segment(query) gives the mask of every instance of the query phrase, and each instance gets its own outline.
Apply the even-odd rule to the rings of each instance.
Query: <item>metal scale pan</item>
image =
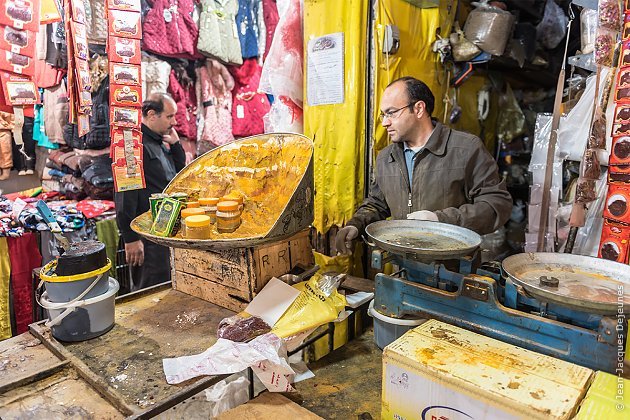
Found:
[[[597,314],[610,315],[618,313],[619,308],[626,313],[630,312],[630,266],[598,258],[558,253],[525,253],[507,257],[502,264],[503,269],[513,282],[523,287],[527,293],[541,301],[558,304],[573,309]],[[551,285],[557,280],[557,287]]]
[[[384,250],[395,254],[404,255],[412,254],[416,257],[425,260],[446,260],[457,259],[471,254],[481,245],[481,237],[476,233],[468,229],[453,225],[430,221],[412,220],[385,220],[372,223],[366,227],[366,234],[374,244]]]

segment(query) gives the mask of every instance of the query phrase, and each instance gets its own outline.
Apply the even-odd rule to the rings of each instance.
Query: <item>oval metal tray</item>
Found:
[[[430,221],[412,220],[385,220],[372,223],[366,227],[366,234],[378,247],[395,254],[405,255],[412,254],[416,257],[422,259],[443,260],[460,258],[471,254],[481,245],[481,236],[468,229],[458,226]]]
[[[597,314],[616,314],[619,307],[630,308],[630,266],[598,258],[568,254],[556,253],[526,253],[509,256],[502,263],[503,270],[516,284],[520,285],[532,296],[544,302],[554,303],[570,308]],[[555,277],[560,282],[557,288],[540,285],[540,276]]]

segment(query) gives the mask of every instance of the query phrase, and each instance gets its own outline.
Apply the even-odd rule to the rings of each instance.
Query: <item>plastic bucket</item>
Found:
[[[44,283],[47,294],[48,301],[52,303],[59,303],[68,302],[80,296],[85,290],[89,288],[96,279],[100,276],[100,278],[97,282],[88,292],[83,298],[88,299],[107,293],[109,289],[109,285],[107,273],[111,267],[111,262],[107,259],[107,264],[99,269],[90,272],[67,276],[59,276],[55,274],[55,264],[52,262],[43,267],[40,272],[40,276]]]
[[[107,282],[108,288],[107,292],[95,297],[81,300],[58,303],[49,301],[48,292],[43,293],[39,301],[40,305],[47,310],[49,319],[45,326],[51,327],[52,336],[61,341],[73,342],[86,340],[100,336],[113,328],[115,319],[115,297],[120,285],[115,279],[109,278]]]
[[[368,313],[374,320],[374,340],[376,344],[381,350],[388,345],[400,337],[406,332],[427,321],[427,319],[401,319],[385,316],[374,309],[374,300],[372,300],[369,305]]]

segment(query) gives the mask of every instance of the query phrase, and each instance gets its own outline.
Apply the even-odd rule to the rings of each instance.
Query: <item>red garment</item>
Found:
[[[256,58],[246,59],[241,67],[229,67],[235,83],[235,86],[232,92],[233,99],[232,108],[232,129],[234,136],[242,137],[260,134],[264,133],[264,126],[263,117],[270,111],[270,104],[267,95],[258,91],[262,69],[258,64]]]
[[[194,0],[148,0],[150,6],[143,23],[143,45],[142,49],[165,56],[192,59],[202,58],[196,48],[199,30],[192,18]]]
[[[21,237],[11,237],[7,238],[9,254],[11,265],[11,287],[13,299],[13,305],[17,328],[17,334],[25,333],[28,329],[28,325],[33,322],[33,305],[34,293],[32,277],[32,270],[41,266],[42,258],[39,251],[36,237],[34,233],[26,233]]]
[[[108,210],[115,208],[115,202],[108,200],[94,200],[86,199],[77,203],[76,208],[82,212],[88,219],[96,217]]]
[[[197,126],[196,122],[197,102],[195,91],[194,82],[188,75],[183,67],[178,68],[174,66],[170,74],[168,91],[176,102],[177,106],[177,111],[175,117],[177,122],[175,129],[179,135],[195,141],[197,137]]]
[[[272,43],[276,27],[279,21],[279,16],[277,7],[276,0],[262,0],[263,13],[263,17],[265,25],[266,31],[266,38],[265,51],[263,57],[263,62],[266,58]]]

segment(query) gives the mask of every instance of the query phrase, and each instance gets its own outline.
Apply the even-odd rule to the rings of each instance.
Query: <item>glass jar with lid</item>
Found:
[[[244,201],[243,196],[237,193],[232,192],[232,193],[222,197],[220,201],[234,201],[238,203],[239,207],[239,211],[242,212],[244,207]]]
[[[199,208],[184,208],[186,209],[182,209],[180,214],[181,220],[181,228],[182,236],[185,237],[186,235],[186,218],[193,215],[205,215],[205,213],[203,209]]]
[[[200,214],[198,215],[192,215],[185,218],[185,239],[209,239],[211,232],[210,217],[204,214]]]
[[[216,220],[218,233],[230,233],[235,231],[241,224],[241,214],[239,210],[239,203],[235,201],[222,201],[217,204]]]
[[[198,208],[200,207],[200,203],[197,201],[189,201],[184,204],[186,204],[186,208]]]
[[[217,197],[206,197],[204,198],[199,198],[200,207],[204,210],[206,215],[210,217],[210,223],[212,224],[216,223],[216,217],[217,205],[220,199]]]

